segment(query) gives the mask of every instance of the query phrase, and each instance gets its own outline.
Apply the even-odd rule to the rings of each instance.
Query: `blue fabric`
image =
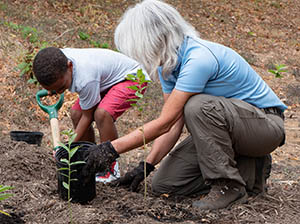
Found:
[[[186,92],[203,93],[218,96],[223,96],[227,98],[235,98],[243,100],[259,108],[276,107],[280,108],[283,112],[287,108],[266,83],[238,53],[231,49],[223,45],[200,39],[195,39],[190,37],[186,37],[183,42],[178,54],[178,60],[177,65],[172,73],[168,76],[167,80],[164,80],[161,73],[161,68],[157,69],[162,87],[164,93],[171,93],[174,88],[178,90]]]

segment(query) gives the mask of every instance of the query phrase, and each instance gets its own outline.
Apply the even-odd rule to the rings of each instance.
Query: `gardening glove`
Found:
[[[137,192],[138,185],[145,179],[144,172],[144,161],[141,161],[137,167],[130,171],[126,173],[124,177],[119,178],[111,183],[110,186],[129,186],[129,189],[134,192]],[[146,177],[152,172],[155,168],[156,167],[151,164],[146,162]]]
[[[101,144],[92,146],[87,150],[86,161],[82,171],[83,176],[89,176],[93,175],[93,176],[98,172],[103,172],[110,169],[111,165],[119,156],[119,155],[116,151],[112,145],[110,141],[108,141]]]

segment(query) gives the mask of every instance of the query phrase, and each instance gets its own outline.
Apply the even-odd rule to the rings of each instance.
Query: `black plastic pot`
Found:
[[[41,142],[44,134],[42,132],[38,132],[22,131],[11,131],[10,134],[11,139],[15,141],[23,141],[29,144],[37,144],[39,147],[41,144]]]
[[[70,193],[70,197],[72,202],[84,204],[85,203],[92,200],[96,195],[96,187],[95,176],[91,175],[90,177],[83,177],[81,174],[84,164],[80,164],[71,166],[71,170],[77,170],[71,174],[71,179],[78,179],[75,181],[71,181],[70,188],[71,189]],[[94,143],[88,142],[73,142],[70,148],[73,148],[77,146],[80,146],[76,153],[75,153],[71,159],[71,162],[80,161],[84,161],[87,154],[90,146],[94,145]],[[68,178],[62,174],[68,174],[68,170],[60,170],[57,172],[58,186],[58,192],[60,197],[64,200],[68,200],[68,190],[63,186],[63,182],[68,183]],[[64,168],[68,167],[66,163],[63,163],[59,160],[64,159],[68,159],[68,152],[64,148],[60,147],[57,151],[55,155],[56,164],[58,168]],[[89,178],[85,180],[84,178]]]

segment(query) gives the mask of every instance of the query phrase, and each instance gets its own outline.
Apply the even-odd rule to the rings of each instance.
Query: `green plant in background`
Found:
[[[102,43],[102,44],[98,41],[92,40],[90,35],[82,31],[79,31],[78,35],[80,39],[85,41],[89,41],[89,42],[93,47],[98,48],[108,48],[110,47],[109,44],[105,43]]]
[[[10,193],[4,193],[8,190],[14,189],[12,188],[14,187],[0,185],[0,201],[4,200],[14,195]],[[1,210],[0,209],[0,213],[4,214],[5,215],[9,216],[11,215],[7,213]]]
[[[68,158],[63,158],[59,161],[63,163],[68,167],[63,167],[58,169],[58,171],[67,171],[67,174],[60,172],[60,174],[66,177],[68,181],[62,183],[64,188],[67,189],[68,193],[68,203],[69,211],[70,223],[72,223],[72,219],[71,198],[71,182],[73,181],[77,181],[79,180],[71,177],[72,173],[76,172],[78,170],[72,169],[72,166],[85,163],[85,161],[79,161],[71,162],[71,160],[73,156],[79,148],[81,146],[77,146],[71,149],[70,147],[74,140],[77,134],[73,132],[72,128],[71,130],[66,130],[62,131],[62,134],[67,136],[68,138],[68,143],[66,144],[60,142],[59,144],[66,150],[68,154]]]
[[[78,31],[80,32],[78,34],[81,40],[86,40],[90,39],[90,35],[82,31]]]
[[[274,74],[276,78],[281,78],[283,77],[282,73],[289,71],[286,69],[286,65],[282,64],[275,64],[274,66],[276,67],[273,69],[269,69],[268,71]]]
[[[29,44],[29,46],[26,51],[21,57],[20,63],[17,65],[16,69],[20,71],[20,76],[26,76],[27,83],[32,84],[38,84],[38,82],[35,77],[32,70],[32,65],[34,57],[39,49],[42,49],[49,45],[48,42],[46,42],[40,41],[39,37],[39,33],[36,28],[33,27],[20,25],[12,22],[9,22],[5,21],[4,24],[11,29],[15,31],[20,33],[23,39],[27,40]]]
[[[148,104],[144,102],[144,97],[143,93],[146,89],[148,86],[144,84],[152,82],[150,81],[152,80],[146,80],[145,74],[143,73],[142,69],[139,69],[136,75],[128,74],[126,78],[126,79],[131,81],[136,82],[136,85],[128,86],[127,88],[134,90],[135,92],[136,99],[131,99],[127,100],[130,101],[134,102],[130,106],[137,108],[143,119],[143,113],[144,107]],[[146,172],[146,144],[144,132],[144,127],[143,124],[140,130],[142,132],[143,136],[143,147],[145,151],[144,166],[144,180],[145,184],[144,195],[144,199],[146,199],[147,191]]]

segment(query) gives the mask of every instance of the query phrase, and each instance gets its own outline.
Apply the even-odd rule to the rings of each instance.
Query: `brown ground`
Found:
[[[268,183],[269,189],[266,195],[248,199],[248,204],[235,206],[228,210],[223,210],[212,212],[201,212],[194,210],[191,206],[192,201],[200,198],[196,196],[188,198],[156,197],[148,190],[148,197],[144,199],[143,190],[135,194],[121,188],[113,188],[97,183],[97,197],[86,205],[72,204],[73,223],[222,223],[299,223],[300,197],[300,151],[300,72],[299,68],[300,48],[300,0],[294,0],[253,0],[249,1],[237,0],[188,0],[184,1],[174,0],[170,2],[195,26],[204,38],[222,43],[235,49],[248,61],[289,107],[286,113],[286,123],[287,140],[285,145],[273,152],[273,169]],[[40,110],[36,103],[35,96],[40,87],[36,85],[27,83],[28,75],[20,76],[16,69],[28,52],[39,49],[39,42],[46,41],[51,45],[62,47],[92,47],[91,42],[78,38],[78,32],[82,31],[91,35],[90,39],[109,44],[113,48],[112,37],[116,22],[126,7],[134,2],[114,0],[107,1],[83,0],[76,1],[0,0],[0,92],[1,96],[0,101],[0,165],[0,184],[14,187],[12,192],[14,196],[0,203],[0,208],[13,216],[8,218],[0,213],[0,223],[68,223],[68,204],[60,199],[57,193],[56,166],[51,155],[52,146],[48,115]],[[29,145],[23,142],[11,141],[8,133],[13,130],[42,131],[45,135],[41,146]],[[149,104],[145,111],[147,121],[158,116],[162,103],[159,85],[154,83],[147,93]],[[136,116],[135,110],[129,110],[117,121],[119,134],[123,135],[142,124],[141,118]],[[121,156],[120,162],[122,173],[134,166],[143,158],[144,153],[138,149]],[[71,128],[68,110],[75,98],[67,92],[65,102],[59,114],[60,126],[62,130]],[[280,80],[267,71],[274,64],[285,64],[288,70]],[[37,41],[31,44],[28,39],[36,33],[25,37],[25,27],[37,28]],[[23,25],[17,28],[12,24]]]

